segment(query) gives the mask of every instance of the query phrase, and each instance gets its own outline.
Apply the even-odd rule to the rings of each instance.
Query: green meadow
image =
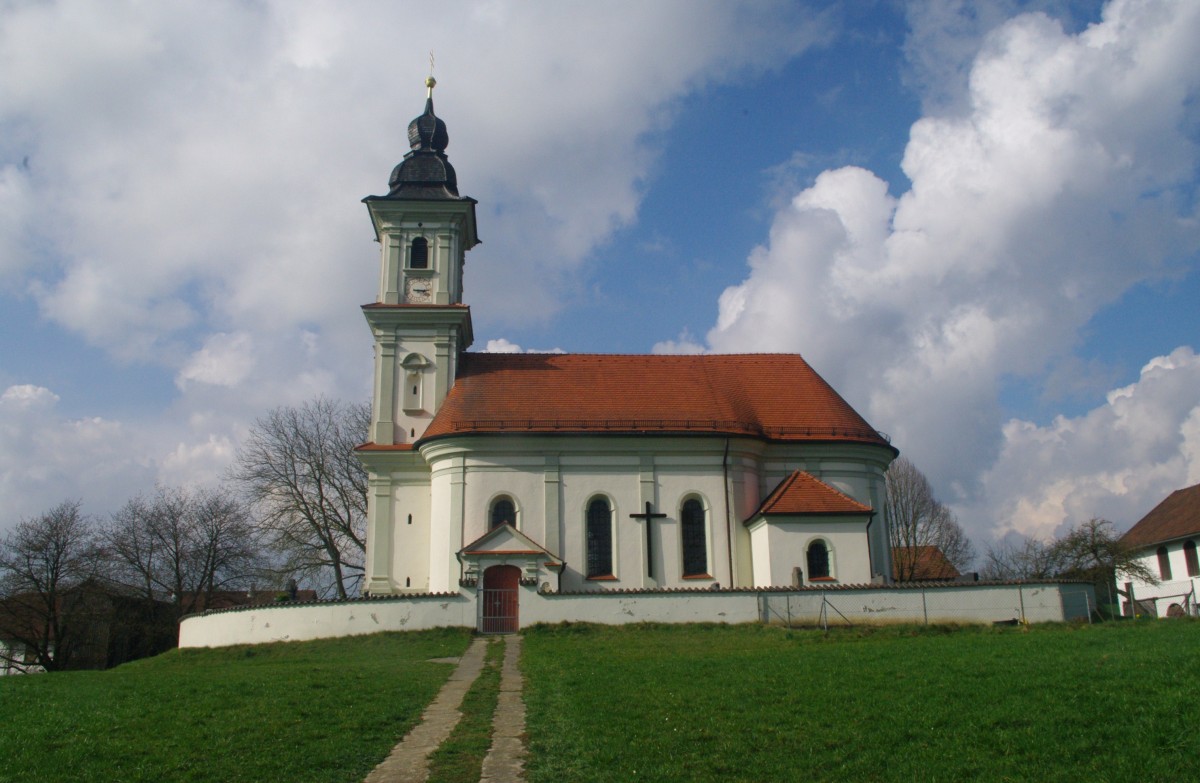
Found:
[[[0,781],[73,781],[169,783],[175,781],[249,782],[360,781],[413,725],[453,670],[452,663],[429,663],[429,659],[461,655],[471,639],[467,631],[437,630],[318,641],[200,650],[178,650],[103,672],[70,672],[0,678],[0,699],[6,724],[0,732]]]
[[[864,781],[1107,781],[1200,779],[1200,698],[1200,622],[1161,621],[1017,628],[852,628],[823,632],[758,626],[552,626],[525,630],[523,661],[531,783],[573,783],[587,781],[781,781],[798,779]],[[461,655],[471,639],[465,631],[433,631],[249,647],[179,651],[105,671],[2,678],[0,691],[6,724],[0,734],[0,781],[359,781],[413,725],[453,668],[430,659]],[[484,674],[464,701],[465,719],[432,761],[434,781],[473,781],[488,745],[502,645],[491,644]]]
[[[827,634],[759,626],[617,627],[572,626],[538,629],[526,634],[524,653],[532,782],[642,780],[655,782],[836,780],[853,781],[1175,781],[1200,779],[1200,623],[1160,622],[1018,628],[907,628],[845,629]]]

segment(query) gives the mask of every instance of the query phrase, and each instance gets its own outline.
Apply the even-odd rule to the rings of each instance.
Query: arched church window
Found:
[[[1197,556],[1197,548],[1194,541],[1189,540],[1184,543],[1183,548],[1188,576],[1191,577],[1200,576],[1200,561]]]
[[[708,571],[706,524],[706,515],[702,502],[695,498],[689,498],[682,506],[680,517],[683,557],[683,577],[707,575]]]
[[[806,560],[809,580],[831,578],[830,555],[827,544],[819,539],[812,542],[808,547]]]
[[[595,498],[588,505],[586,515],[586,562],[588,578],[612,576],[612,513],[608,500],[604,498]]]
[[[494,529],[506,523],[516,528],[516,507],[514,502],[511,497],[505,496],[500,496],[493,501],[491,511],[489,529]]]
[[[428,269],[428,241],[422,237],[413,238],[410,249],[410,268],[415,269]]]
[[[1168,549],[1164,546],[1160,546],[1156,551],[1160,574],[1160,578],[1165,581],[1172,579],[1172,574]]]

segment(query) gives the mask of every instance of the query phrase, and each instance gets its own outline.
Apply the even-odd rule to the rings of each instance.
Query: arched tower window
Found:
[[[1197,548],[1194,541],[1189,540],[1184,543],[1183,548],[1188,576],[1191,577],[1200,576],[1200,561],[1197,556]]]
[[[514,502],[510,496],[498,496],[492,503],[489,525],[489,529],[494,529],[506,523],[516,528],[516,507]]]
[[[1156,551],[1160,574],[1160,578],[1165,581],[1172,580],[1172,574],[1169,557],[1168,549],[1164,546],[1160,546]]]
[[[588,505],[586,515],[586,561],[588,578],[612,576],[612,516],[610,504],[606,498],[594,498]]]
[[[413,269],[428,269],[428,241],[422,237],[417,237],[412,240],[410,251],[410,261],[409,266]]]
[[[830,553],[827,544],[819,539],[812,542],[808,547],[806,560],[809,579],[827,579],[831,577]]]
[[[701,501],[695,498],[689,498],[683,504],[680,515],[683,563],[683,577],[708,575],[707,537],[706,530],[707,526],[705,510]]]

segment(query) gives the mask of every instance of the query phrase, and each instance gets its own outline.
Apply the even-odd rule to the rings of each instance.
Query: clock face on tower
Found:
[[[425,279],[408,279],[406,285],[406,302],[414,304],[426,304],[432,302],[432,285],[430,281]]]

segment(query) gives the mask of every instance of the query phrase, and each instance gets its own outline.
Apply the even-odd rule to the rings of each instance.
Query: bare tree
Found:
[[[256,421],[238,453],[232,477],[242,485],[258,511],[259,520],[275,549],[284,559],[283,568],[330,586],[339,598],[356,591],[364,570],[367,499],[367,473],[352,451],[367,438],[371,408],[365,404],[343,404],[322,397],[298,407],[280,407]]]
[[[981,571],[981,577],[988,580],[1018,580],[1054,578],[1058,570],[1058,555],[1052,542],[1047,542],[1033,537],[1009,536],[988,546],[984,556],[984,562]]]
[[[9,643],[6,655],[12,663],[23,664],[26,660],[11,660],[17,651],[31,656],[39,666],[49,671],[65,668],[69,663],[79,641],[78,627],[88,607],[77,589],[96,574],[93,522],[81,513],[79,501],[65,501],[49,511],[31,519],[21,521],[5,539],[0,550],[0,638]]]
[[[259,575],[263,565],[258,532],[243,504],[228,493],[220,490],[159,487],[151,498],[135,497],[114,514],[101,535],[106,560],[112,567],[111,578],[133,587],[150,602],[169,596],[178,618],[210,603],[214,591],[245,586]]]
[[[1116,604],[1116,579],[1118,573],[1152,584],[1159,583],[1155,574],[1140,561],[1135,551],[1123,544],[1112,522],[1097,517],[1074,527],[1060,538],[1047,541],[1029,537],[1005,540],[989,547],[985,557],[984,577],[992,579],[1040,579],[1051,578],[1076,579],[1092,582],[1102,603]]]
[[[965,571],[975,559],[974,547],[950,510],[935,497],[932,487],[922,472],[909,460],[901,456],[891,464],[886,475],[886,502],[889,521],[890,542],[893,550],[893,567],[897,581],[912,581],[917,576],[921,547],[936,546],[959,571]]]

